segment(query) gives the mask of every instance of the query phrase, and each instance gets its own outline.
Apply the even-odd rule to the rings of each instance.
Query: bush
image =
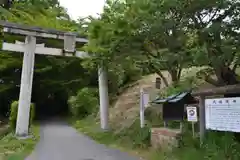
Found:
[[[123,63],[125,64],[118,65],[120,64],[111,66],[108,70],[108,77],[111,81],[108,82],[109,92],[110,93],[113,95],[119,94],[118,93],[120,88],[125,87],[126,85],[136,81],[142,76],[141,71],[135,64],[130,62],[127,60]]]
[[[131,144],[133,148],[146,148],[150,146],[150,136],[151,138],[150,128],[146,126],[147,127],[141,128],[140,127],[139,119],[136,119],[134,123],[128,128],[123,129],[123,130],[115,135],[120,141],[127,142],[128,142],[130,146]]]
[[[13,101],[15,102],[12,102],[10,110],[10,114],[9,119],[11,129],[14,130],[16,128],[16,124],[18,111],[18,101]],[[35,106],[32,102],[30,106],[30,112],[29,127],[30,127],[33,121],[35,114]]]
[[[83,89],[79,90],[76,96],[73,96],[69,98],[68,103],[70,107],[70,111],[73,116],[77,118],[83,118],[93,113],[97,113],[98,99],[97,93],[98,94],[97,90],[94,88],[81,88]]]

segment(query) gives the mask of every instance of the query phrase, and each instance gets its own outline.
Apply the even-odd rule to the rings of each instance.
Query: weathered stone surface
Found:
[[[180,130],[164,128],[152,128],[151,131],[151,143],[153,148],[158,149],[172,149],[173,147],[177,147],[179,143],[179,138],[181,135],[181,134]]]

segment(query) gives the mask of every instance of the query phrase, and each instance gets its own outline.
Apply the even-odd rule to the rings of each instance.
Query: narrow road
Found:
[[[90,139],[90,138],[82,134],[78,133],[75,129],[63,122],[58,122],[54,121],[49,123],[45,124],[41,127],[40,140],[35,149],[30,156],[25,159],[28,160],[139,160],[139,158],[133,157],[125,153],[115,149],[111,149]]]

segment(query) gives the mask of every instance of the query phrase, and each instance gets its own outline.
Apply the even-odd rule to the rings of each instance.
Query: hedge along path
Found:
[[[38,135],[39,131],[37,126],[36,125],[32,126],[33,121],[35,113],[35,105],[32,103],[30,106],[30,115],[29,126],[31,134],[31,138],[24,140],[26,139],[18,139],[14,134],[14,133],[10,131],[14,131],[16,127],[16,123],[18,110],[18,101],[14,101],[11,105],[9,120],[9,125],[0,126],[0,142],[1,140],[0,147],[0,160],[15,159],[22,159],[28,154],[32,151],[39,138]]]
[[[18,107],[19,103],[18,101],[14,101],[13,103],[12,101],[9,120],[10,122],[10,128],[13,130],[17,129],[16,128],[16,124],[18,111]],[[29,123],[29,127],[30,129],[32,122],[33,124],[33,120],[35,115],[35,105],[36,104],[32,103],[30,105],[30,110]]]

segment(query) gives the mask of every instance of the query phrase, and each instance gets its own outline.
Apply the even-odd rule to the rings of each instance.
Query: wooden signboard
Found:
[[[210,99],[206,99],[205,102],[205,108],[206,118],[205,116],[206,129],[211,130],[223,131],[236,132],[240,132],[240,97],[236,97],[232,98],[226,98]]]

